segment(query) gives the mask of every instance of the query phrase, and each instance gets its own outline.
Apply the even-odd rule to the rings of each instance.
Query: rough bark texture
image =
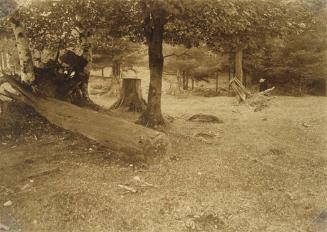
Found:
[[[164,60],[163,53],[163,39],[164,27],[166,20],[162,12],[159,9],[158,12],[151,12],[145,19],[145,28],[148,47],[149,62],[150,76],[150,81],[148,97],[148,103],[147,108],[140,118],[139,122],[149,127],[154,127],[158,125],[162,125],[165,123],[162,115],[161,108],[162,82],[162,77]]]
[[[26,90],[24,86],[11,78],[7,80],[20,95],[15,95],[7,92],[8,95],[14,99],[21,101],[33,107],[36,111],[50,122],[58,126],[76,133],[81,134],[115,151],[122,152],[132,156],[136,156],[141,159],[150,159],[166,153],[169,146],[169,142],[166,136],[162,133],[141,126],[125,120],[85,108],[81,108],[72,104],[52,98],[42,97],[38,97]]]
[[[20,21],[13,16],[11,20],[12,25],[16,40],[21,70],[21,80],[29,86],[33,91],[39,95],[57,98],[81,106],[95,106],[88,97],[88,81],[90,73],[90,66],[92,62],[92,53],[90,44],[88,40],[88,34],[80,28],[80,37],[79,35],[80,42],[81,56],[78,55],[71,51],[68,51],[59,59],[69,67],[64,67],[59,64],[58,60],[51,60],[41,68],[35,67],[34,66],[30,50],[28,41],[25,35],[24,28]]]
[[[219,81],[219,76],[218,71],[215,76],[216,78],[216,84],[215,82],[216,86],[216,90],[215,88],[216,92],[217,93],[218,93],[218,89],[219,85],[218,87]]]
[[[5,62],[6,64],[5,60],[5,57],[3,52],[1,52],[1,69],[3,72],[6,68]]]
[[[189,85],[189,81],[190,73],[188,71],[184,71],[182,72],[183,74],[183,90],[188,90]]]
[[[116,103],[110,109],[126,108],[130,111],[135,112],[142,112],[146,110],[146,103],[142,96],[141,81],[141,79],[133,79],[129,78],[127,79],[123,79],[121,93],[120,92],[120,97]]]
[[[235,53],[235,75],[240,81],[242,83],[244,82],[243,77],[243,50],[242,48],[238,48]]]
[[[119,62],[118,61],[114,61],[112,65],[112,71],[113,77],[117,79],[118,80],[120,80],[121,72],[121,66]]]
[[[56,98],[65,101],[81,106],[91,106],[85,97],[85,94],[83,94],[83,83],[86,81],[84,72],[83,71],[86,65],[87,65],[87,61],[81,56],[76,55],[73,51],[68,51],[59,58],[65,65],[65,67],[60,64],[55,60],[51,60],[40,68],[35,67],[34,70],[36,77],[35,81],[32,84],[33,90],[39,94],[39,95]]]
[[[35,79],[33,62],[32,59],[32,55],[29,48],[29,43],[27,39],[25,34],[25,30],[23,24],[13,16],[11,19],[12,26],[13,30],[16,40],[17,48],[19,55],[20,64],[21,70],[21,81],[22,81],[28,84],[32,83]]]
[[[94,105],[94,104],[89,97],[88,90],[88,84],[91,70],[92,62],[92,46],[89,40],[90,35],[88,31],[83,24],[83,23],[80,19],[78,23],[79,38],[79,42],[80,48],[82,52],[81,56],[87,61],[87,65],[84,68],[79,74],[80,78],[81,76],[81,81],[79,95],[78,93],[75,97],[75,101],[77,105],[85,106],[90,105]]]

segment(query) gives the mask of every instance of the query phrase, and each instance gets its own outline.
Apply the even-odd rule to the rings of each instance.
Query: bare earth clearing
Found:
[[[319,97],[275,97],[268,107],[259,112],[254,112],[252,107],[245,105],[238,105],[233,97],[178,97],[164,95],[162,104],[164,113],[175,119],[169,126],[167,132],[173,144],[173,152],[158,163],[150,165],[134,164],[119,160],[105,149],[100,148],[81,138],[67,136],[63,134],[15,144],[0,144],[0,223],[10,226],[10,231],[102,231],[289,231],[307,231],[313,227],[319,231],[319,225],[312,223],[327,204],[327,98]],[[215,115],[225,122],[220,124],[189,122],[188,118],[197,113],[206,113]],[[106,102],[107,106],[116,99],[101,99],[97,96],[96,100],[99,104]],[[11,199],[13,204],[4,208],[3,204]],[[123,114],[130,119],[136,118],[136,114]],[[131,191],[118,186],[122,185],[132,187]]]

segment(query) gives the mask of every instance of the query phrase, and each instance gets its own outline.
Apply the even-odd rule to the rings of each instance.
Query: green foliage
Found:
[[[264,49],[254,51],[252,55],[247,57],[246,66],[250,69],[255,70],[255,75],[258,79],[261,76],[273,76],[285,77],[290,76],[312,78],[323,78],[327,79],[327,69],[326,65],[327,59],[326,55],[327,53],[327,30],[326,26],[327,20],[327,10],[326,3],[323,7],[320,1],[310,1],[306,1],[306,9],[314,15],[313,20],[314,23],[305,31],[299,35],[294,34],[290,34],[281,38],[267,40],[264,45]]]
[[[273,37],[282,36],[290,33],[297,34],[301,33],[310,23],[310,18],[303,6],[294,1],[272,0],[259,1],[255,0],[233,0],[231,1],[223,1],[218,4],[215,1],[211,2],[211,7],[207,17],[211,19],[203,32],[207,35],[205,39],[210,47],[216,51],[229,51],[240,47],[244,48],[251,47],[256,47],[268,37]]]
[[[183,46],[170,46],[166,44],[165,47],[165,54],[167,57],[165,61],[165,70],[168,72],[184,71],[188,71],[192,72],[197,69],[206,68],[210,68],[219,66],[220,67],[224,66],[226,62],[226,57],[212,53],[209,49],[205,46],[196,47],[188,49]]]
[[[325,0],[298,0],[294,1],[274,0],[232,0],[228,1],[210,0],[69,0],[35,0],[29,4],[21,7],[18,13],[27,28],[27,34],[30,39],[32,48],[41,51],[45,49],[56,50],[60,41],[65,48],[75,46],[78,41],[75,35],[78,22],[77,18],[82,18],[82,23],[89,29],[95,53],[106,57],[110,61],[118,60],[128,63],[139,56],[144,47],[128,41],[146,43],[155,22],[164,25],[164,39],[166,43],[173,45],[183,45],[187,48],[198,47],[200,49],[190,49],[188,52],[192,58],[184,57],[171,57],[166,60],[166,66],[174,69],[179,66],[190,67],[202,66],[206,64],[213,65],[212,58],[203,46],[205,43],[213,52],[231,52],[237,47],[246,48],[245,59],[246,68],[251,69],[269,70],[269,67],[276,67],[276,70],[284,69],[297,70],[305,73],[309,70],[324,70],[325,68],[321,65],[324,57],[326,33],[324,35],[325,16],[313,17],[314,14],[322,14],[320,10],[324,8]],[[11,0],[0,0],[0,16],[9,14],[16,6]],[[179,53],[178,49],[169,51]],[[287,60],[282,58],[287,56]]]
[[[0,0],[0,19],[6,16],[7,16],[15,10],[17,6],[17,3],[13,0]]]
[[[113,38],[109,36],[105,38],[100,35],[100,39],[97,34],[92,38],[94,49],[95,54],[93,60],[94,64],[99,67],[103,67],[107,65],[112,64],[115,62],[119,63],[123,67],[132,67],[139,64],[143,61],[142,57],[144,57],[146,53],[146,47],[138,43],[134,43],[125,38]]]
[[[95,6],[96,6],[94,1],[84,0],[70,0],[68,1],[62,0],[56,1],[34,1],[29,5],[21,8],[19,14],[20,18],[25,24],[27,35],[30,39],[32,47],[39,50],[48,49],[57,49],[60,42],[66,47],[73,46],[77,43],[76,31],[80,18],[82,18],[82,23],[87,27],[92,28],[91,25],[96,24],[98,17],[96,13]]]

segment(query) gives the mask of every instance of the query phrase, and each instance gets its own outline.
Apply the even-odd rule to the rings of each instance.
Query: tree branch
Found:
[[[132,52],[134,53],[129,54],[122,58],[126,58],[134,55],[140,53],[138,54],[143,53],[147,51],[147,47],[146,49],[141,49],[143,50]]]
[[[0,93],[0,96],[3,96],[10,99],[14,100],[14,99],[7,95],[3,93]],[[2,102],[1,98],[0,101],[1,102]]]
[[[173,53],[165,56],[163,57],[166,58],[173,56],[180,57],[186,55],[184,56],[188,56],[191,55],[187,53],[187,50],[186,50],[180,54]]]
[[[4,94],[1,95],[3,95],[14,100],[22,101],[22,96],[18,95],[17,95],[6,90],[4,90]]]

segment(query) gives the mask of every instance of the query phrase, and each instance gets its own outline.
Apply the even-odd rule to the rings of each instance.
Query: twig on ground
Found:
[[[124,185],[118,185],[118,187],[119,187],[133,193],[136,193],[138,191],[132,187],[131,187]]]
[[[9,231],[10,228],[9,227],[5,225],[0,223],[0,230]]]
[[[47,175],[57,172],[61,171],[60,170],[60,168],[58,167],[50,170],[48,170],[44,171],[40,173],[34,174],[28,177],[28,179],[31,179]]]

